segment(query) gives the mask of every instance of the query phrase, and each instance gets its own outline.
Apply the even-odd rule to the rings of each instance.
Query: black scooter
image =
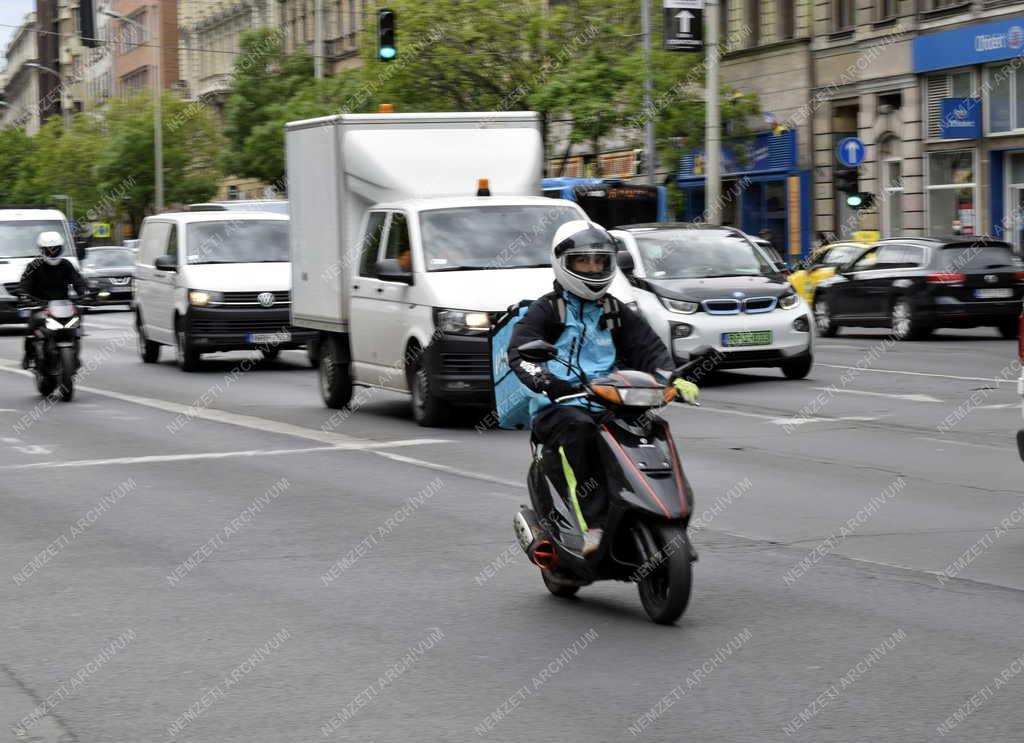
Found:
[[[67,300],[51,300],[44,308],[40,306],[23,308],[22,312],[30,317],[34,313],[42,313],[41,322],[35,329],[30,342],[30,362],[39,394],[46,397],[58,389],[63,401],[72,401],[74,393],[74,377],[80,365],[79,360],[81,329],[81,316],[75,304]]]
[[[658,383],[652,375],[636,371],[615,372],[608,377],[588,381],[580,368],[572,366],[584,382],[582,392],[558,399],[586,398],[608,409],[599,425],[598,458],[603,465],[600,482],[588,484],[603,489],[608,503],[603,538],[597,552],[585,559],[582,554],[583,536],[573,511],[560,456],[531,436],[532,461],[527,481],[532,507],[523,506],[513,521],[518,543],[540,570],[546,588],[557,597],[571,597],[582,587],[600,579],[637,582],[641,602],[649,617],[656,623],[671,624],[683,614],[689,601],[692,579],[691,563],[698,557],[687,536],[687,525],[693,509],[693,493],[683,471],[667,422],[652,411],[677,398],[675,388]],[[554,346],[541,340],[519,346],[521,357],[534,362],[560,361]],[[704,361],[710,349],[700,351],[687,363],[674,372],[674,377],[686,375]],[[577,487],[578,495],[587,491],[587,483]]]

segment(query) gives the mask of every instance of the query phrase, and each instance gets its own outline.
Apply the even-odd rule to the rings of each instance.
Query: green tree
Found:
[[[0,130],[0,175],[0,204],[11,203],[21,200],[21,196],[17,186],[18,181],[29,168],[35,149],[35,140],[27,135],[23,129],[15,127]]]
[[[276,157],[261,150],[266,135],[261,135],[258,144],[251,141],[251,137],[274,117],[279,116],[281,107],[304,88],[313,85],[313,57],[305,51],[290,55],[285,53],[280,33],[267,27],[245,32],[240,39],[240,52],[234,70],[230,92],[225,105],[227,147],[221,163],[225,171],[239,176],[254,177],[270,182],[276,181],[280,176],[276,167]]]
[[[110,104],[106,118],[107,144],[97,162],[97,178],[106,202],[115,201],[137,231],[143,217],[152,209],[155,194],[154,171],[154,123],[152,102],[144,94]],[[162,97],[162,123],[165,202],[169,205],[208,200],[215,192],[221,173],[217,167],[217,159],[224,146],[224,140],[215,117],[207,107],[197,102],[187,103],[169,92]]]

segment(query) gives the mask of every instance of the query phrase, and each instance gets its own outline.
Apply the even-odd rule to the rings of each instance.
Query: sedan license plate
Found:
[[[979,299],[1013,298],[1013,290],[1009,288],[983,288],[974,290],[974,298]]]
[[[280,345],[279,344],[291,342],[292,337],[290,332],[280,332],[276,333],[260,333],[248,335],[248,342],[255,344]]]
[[[746,331],[742,332],[722,333],[722,346],[745,346],[768,345],[772,344],[773,336],[772,331]]]

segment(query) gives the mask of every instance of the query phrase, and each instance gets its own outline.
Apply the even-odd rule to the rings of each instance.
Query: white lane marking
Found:
[[[943,401],[929,395],[923,394],[895,394],[861,390],[845,389],[822,387],[812,387],[816,390],[857,395],[880,397],[918,402],[942,403]]]
[[[1020,403],[1015,402],[1013,403],[993,404],[989,405],[982,405],[976,407],[979,409],[1000,409],[1013,408],[1018,407]]]
[[[493,476],[424,460],[384,451],[373,451],[373,453],[385,458],[434,470],[446,472],[468,478],[481,480],[519,489],[526,489],[525,482],[507,480]]]
[[[97,328],[105,330],[118,330],[131,331],[132,329],[130,325],[109,325],[95,322],[87,318],[83,326],[86,331],[90,328]]]
[[[777,414],[767,414],[723,408],[715,408],[704,405],[694,410],[730,414],[763,420],[778,425],[784,425],[788,424],[799,425],[810,422],[819,423],[829,423],[849,421],[855,421],[866,422],[878,420],[878,417],[866,416],[815,417],[781,417]]]
[[[217,459],[272,456],[333,451],[364,451],[436,443],[437,440],[418,439],[414,440],[344,444],[296,449],[257,450],[191,453],[170,455],[151,455],[103,459],[29,463],[25,464],[0,466],[0,470],[57,469],[117,465],[145,464]]]
[[[992,445],[957,441],[932,437],[916,436],[914,438],[919,440],[942,443],[957,446],[966,446],[980,448],[992,449],[1002,451],[1010,451],[1017,452],[1015,448]]]
[[[816,366],[879,373],[885,373],[901,375],[919,376],[964,381],[976,381],[993,382],[1003,384],[1017,384],[1017,379],[1008,380],[1004,379],[960,376],[941,374],[896,370],[884,369],[861,368],[855,366],[831,364],[816,362]]]

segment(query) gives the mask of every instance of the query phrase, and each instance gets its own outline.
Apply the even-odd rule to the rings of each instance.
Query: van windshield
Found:
[[[17,221],[0,221],[0,258],[29,258],[38,256],[40,252],[36,242],[40,233],[47,231],[57,231],[67,242],[67,234],[64,223],[59,220],[21,220]]]
[[[556,205],[548,206],[517,205],[513,206],[476,206],[424,211],[419,218],[425,262],[428,271],[503,269],[550,266],[551,240],[560,225],[580,218],[580,213],[573,207]]]
[[[187,263],[192,264],[287,262],[289,258],[288,220],[225,219],[214,221],[195,222],[187,226]]]

